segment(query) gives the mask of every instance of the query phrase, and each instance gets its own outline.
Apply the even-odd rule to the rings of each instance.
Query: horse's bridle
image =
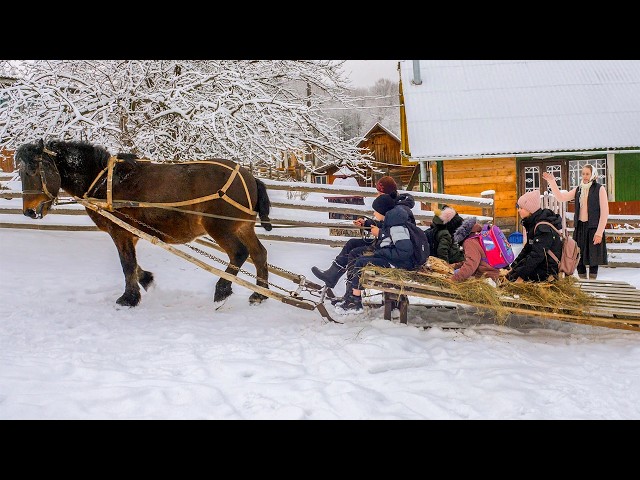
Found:
[[[51,194],[46,185],[46,180],[43,167],[42,169],[43,158],[41,157],[36,162],[38,166],[37,168],[41,183],[41,190],[22,190],[23,195],[37,195],[44,194],[49,198],[39,204],[36,210],[41,213],[43,206],[48,203],[54,204],[58,197]],[[49,159],[59,177],[59,172],[55,163],[52,157],[57,156],[57,153],[43,147],[43,153],[47,154],[50,158]]]

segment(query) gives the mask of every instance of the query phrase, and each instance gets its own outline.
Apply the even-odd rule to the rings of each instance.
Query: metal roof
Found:
[[[413,84],[413,60],[399,62],[404,96],[410,152],[413,158],[445,157],[618,149],[630,149],[640,147],[640,60],[419,60],[422,85]]]

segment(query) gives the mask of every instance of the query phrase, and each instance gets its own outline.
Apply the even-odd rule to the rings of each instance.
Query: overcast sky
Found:
[[[368,87],[374,85],[377,80],[381,78],[385,78],[397,82],[399,78],[397,70],[397,66],[398,60],[347,60],[344,65],[345,70],[349,73],[352,82],[355,87]]]

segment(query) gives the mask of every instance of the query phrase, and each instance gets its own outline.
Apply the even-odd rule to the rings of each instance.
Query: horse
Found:
[[[256,214],[267,231],[273,228],[268,217],[271,203],[264,183],[239,164],[228,159],[214,158],[209,160],[167,163],[160,163],[121,153],[113,157],[104,147],[78,141],[41,140],[19,146],[15,155],[23,190],[23,214],[34,219],[43,219],[57,201],[60,189],[75,197],[104,202],[113,215],[166,243],[179,244],[187,243],[204,234],[210,235],[227,253],[230,262],[225,272],[236,275],[249,256],[256,267],[257,285],[268,288],[267,252],[255,233]],[[140,285],[146,292],[154,280],[153,273],[138,266],[135,248],[139,237],[85,206],[88,215],[99,229],[110,235],[117,249],[125,279],[125,291],[115,302],[120,306],[136,307],[141,299]],[[214,302],[221,302],[232,294],[231,281],[220,277],[215,287]],[[249,298],[250,304],[257,304],[268,298],[255,291]]]

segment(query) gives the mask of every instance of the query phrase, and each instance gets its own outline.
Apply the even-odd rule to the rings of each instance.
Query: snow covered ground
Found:
[[[217,277],[143,240],[138,245],[139,264],[155,273],[156,284],[133,310],[114,304],[125,286],[115,247],[103,232],[68,232],[1,229],[0,242],[0,419],[640,419],[640,333],[548,321],[516,321],[501,327],[464,313],[410,306],[408,326],[382,319],[382,311],[370,306],[362,317],[348,319],[344,325],[326,323],[317,312],[298,309],[271,299],[256,307],[247,304],[251,291],[235,284],[233,294],[220,310],[213,309],[212,294]],[[312,277],[311,265],[327,266],[338,250],[332,247],[268,241],[269,263]],[[625,280],[640,288],[640,269],[602,268],[601,278]],[[293,284],[273,275],[272,282],[290,289]],[[466,327],[454,330],[443,328],[453,323]],[[421,328],[428,322],[436,326]]]

